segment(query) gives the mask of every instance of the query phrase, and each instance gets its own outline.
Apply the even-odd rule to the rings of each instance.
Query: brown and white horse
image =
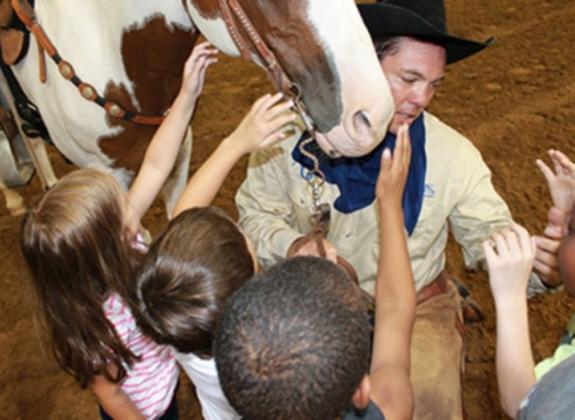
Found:
[[[147,115],[162,115],[168,108],[178,90],[182,65],[198,35],[198,31],[225,53],[238,56],[240,52],[236,37],[226,25],[221,8],[228,0],[52,0],[35,0],[36,18],[62,57],[74,66],[75,73],[107,100],[115,101],[127,110]],[[381,106],[382,101],[389,102],[389,88],[380,68],[367,31],[362,22],[353,0],[238,0],[253,27],[276,57],[288,78],[301,90],[303,102],[319,133],[318,142],[324,150],[350,156],[362,155],[373,149],[383,137],[394,110]],[[31,101],[37,105],[55,145],[69,160],[81,167],[94,166],[110,171],[127,186],[138,167],[155,128],[112,117],[101,107],[83,98],[74,85],[62,77],[57,66],[51,61],[47,62],[45,84],[39,80],[39,52],[35,42],[31,42],[29,51],[22,61],[11,68]],[[172,207],[187,178],[191,147],[191,132],[184,143],[178,164],[165,196],[168,210]],[[261,64],[262,60],[255,49],[249,52],[253,60]],[[248,30],[239,28],[240,35],[248,36]]]

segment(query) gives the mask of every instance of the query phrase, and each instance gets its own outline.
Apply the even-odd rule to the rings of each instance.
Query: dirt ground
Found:
[[[498,39],[493,46],[477,56],[449,68],[447,76],[431,107],[431,111],[469,137],[480,150],[492,171],[496,188],[508,203],[516,220],[534,232],[542,231],[550,202],[546,185],[533,162],[551,148],[559,148],[575,160],[575,85],[573,44],[575,40],[575,0],[501,0],[494,2],[475,0],[446,0],[451,31],[481,40],[493,35]],[[53,363],[45,337],[35,318],[36,305],[28,287],[28,278],[18,246],[20,219],[9,217],[3,206],[0,210],[0,412],[0,418],[46,419],[85,419],[98,418],[91,392],[81,390]],[[237,60],[223,58],[219,64],[210,70],[205,91],[193,124],[195,142],[192,171],[205,159],[223,137],[231,131],[256,98],[271,89],[265,75],[253,65]],[[495,349],[495,324],[493,305],[485,275],[464,270],[457,246],[450,243],[448,265],[451,273],[465,281],[486,312],[487,320],[467,327],[466,336],[465,406],[469,419],[495,419],[504,417],[499,405],[494,365]],[[575,300],[561,293],[536,297],[530,301],[530,318],[534,356],[539,360],[551,354],[567,321],[575,308]],[[234,214],[233,195],[244,177],[245,159],[233,170],[215,203]],[[185,380],[179,394],[182,418],[200,419],[191,386]],[[165,222],[161,204],[156,204],[146,217],[145,224],[156,233]],[[38,181],[34,180],[28,187],[19,189],[29,203],[41,195]],[[58,176],[73,169],[51,150]]]

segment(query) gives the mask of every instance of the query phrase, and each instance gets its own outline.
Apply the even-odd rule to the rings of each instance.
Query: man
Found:
[[[445,252],[449,225],[455,238],[462,247],[465,263],[474,268],[484,259],[481,243],[495,232],[510,225],[512,220],[507,206],[493,188],[490,172],[477,149],[464,137],[425,110],[444,76],[445,65],[466,58],[489,45],[450,36],[446,31],[444,7],[441,0],[392,0],[372,4],[359,5],[360,11],[374,42],[393,95],[396,111],[387,136],[373,152],[362,158],[319,159],[326,183],[314,183],[313,165],[300,150],[297,139],[284,142],[277,148],[252,156],[247,177],[236,198],[240,213],[240,224],[256,245],[256,251],[261,264],[266,267],[290,255],[313,255],[319,252],[314,242],[305,242],[300,238],[314,228],[310,216],[317,208],[317,199],[332,206],[330,229],[323,247],[335,250],[355,267],[363,289],[372,292],[377,265],[377,213],[374,203],[374,187],[383,148],[393,146],[398,125],[409,123],[413,151],[403,204],[410,256],[418,298],[418,304],[412,342],[412,378],[415,395],[415,418],[449,419],[462,417],[461,381],[463,328],[458,295],[445,270]],[[554,255],[557,243],[540,237],[535,269],[551,288],[559,283]],[[529,285],[531,294],[548,290],[540,277],[532,274]],[[315,197],[310,193],[314,186],[317,193]]]

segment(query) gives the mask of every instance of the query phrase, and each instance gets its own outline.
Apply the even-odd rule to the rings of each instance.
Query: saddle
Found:
[[[13,65],[18,63],[27,53],[29,45],[29,33],[14,11],[11,0],[0,0],[0,51],[2,56],[2,60],[8,65]]]

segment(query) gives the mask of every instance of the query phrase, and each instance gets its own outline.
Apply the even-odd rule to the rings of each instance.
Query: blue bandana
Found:
[[[394,149],[396,140],[396,135],[388,133],[384,139],[370,154],[356,158],[320,159],[320,168],[325,175],[327,182],[338,186],[341,194],[334,202],[334,206],[338,211],[348,214],[368,206],[375,200],[375,188],[380,169],[381,156],[385,148]],[[426,171],[425,136],[425,128],[423,122],[423,114],[410,125],[410,133],[412,152],[409,172],[402,201],[404,216],[404,223],[409,235],[413,234],[423,204],[425,175]],[[313,169],[313,162],[308,158],[302,155],[299,149],[299,144],[309,136],[304,134],[292,152],[292,158],[307,169]]]

